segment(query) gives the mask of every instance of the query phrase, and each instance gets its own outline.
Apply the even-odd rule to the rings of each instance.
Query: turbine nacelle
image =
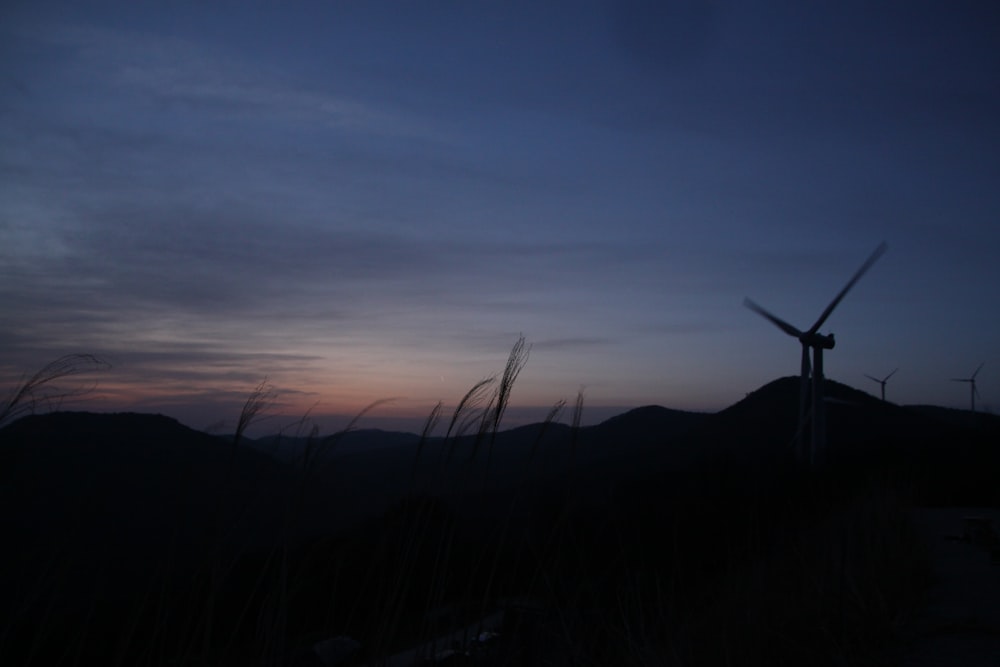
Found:
[[[825,334],[806,332],[798,337],[802,343],[812,348],[831,349],[835,348],[835,339],[833,333]]]

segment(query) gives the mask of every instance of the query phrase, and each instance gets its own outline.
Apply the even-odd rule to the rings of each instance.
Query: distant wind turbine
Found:
[[[864,376],[881,385],[881,400],[885,402],[885,386],[889,378],[890,378],[899,370],[898,368],[889,373],[888,375],[881,379],[875,377],[867,374]]]
[[[970,383],[971,412],[975,412],[975,400],[978,393],[976,386],[976,377],[979,372],[986,362],[982,362],[970,378],[953,378],[952,381]]]
[[[819,329],[851,288],[871,267],[888,248],[884,242],[879,245],[827,307],[810,329],[804,332],[772,314],[748,298],[744,300],[744,305],[770,321],[785,333],[798,339],[802,345],[800,391],[799,421],[795,444],[797,455],[801,458],[806,458],[806,425],[810,425],[808,460],[811,466],[817,465],[826,448],[825,408],[823,394],[823,363],[822,354],[824,349],[833,349],[835,345],[834,334],[819,334]],[[809,349],[813,352],[813,363],[810,367]]]

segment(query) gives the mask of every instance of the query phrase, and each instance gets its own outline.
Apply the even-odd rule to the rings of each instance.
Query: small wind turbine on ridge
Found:
[[[979,372],[986,362],[982,362],[970,378],[952,378],[952,381],[959,382],[965,382],[970,384],[971,411],[975,413],[975,400],[978,393],[976,386],[976,377]]]
[[[810,329],[804,332],[774,315],[748,298],[744,299],[744,305],[770,321],[787,334],[798,339],[802,347],[798,428],[795,438],[796,455],[813,465],[817,465],[826,448],[825,404],[823,394],[823,349],[834,349],[835,343],[834,334],[819,334],[819,329],[848,292],[888,248],[884,242],[879,245],[827,307]],[[806,446],[806,425],[810,426],[808,456]],[[810,348],[813,360],[810,366]]]
[[[885,399],[885,386],[889,378],[891,378],[899,369],[897,368],[883,378],[881,379],[875,377],[867,374],[864,376],[881,385],[881,399],[884,403]]]

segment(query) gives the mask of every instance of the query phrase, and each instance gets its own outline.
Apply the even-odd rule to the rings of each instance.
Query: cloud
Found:
[[[99,200],[79,208],[71,219],[46,230],[50,242],[66,250],[59,253],[38,253],[28,262],[0,252],[0,269],[8,279],[0,287],[0,300],[20,316],[3,334],[9,352],[35,350],[35,358],[63,349],[133,353],[159,368],[159,359],[217,368],[206,361],[235,344],[240,352],[311,350],[346,339],[370,345],[403,345],[440,339],[467,349],[494,350],[508,346],[512,327],[524,327],[564,312],[564,328],[571,327],[599,292],[611,289],[657,259],[655,250],[626,242],[506,242],[373,231],[281,219],[271,211],[230,203],[201,207],[138,199],[127,204]],[[558,338],[541,346],[594,344],[599,339]],[[247,357],[246,367],[258,369],[260,357]],[[594,290],[584,298],[575,291],[589,284]],[[477,345],[477,329],[490,340]]]
[[[574,350],[608,346],[614,345],[620,342],[610,338],[592,337],[578,337],[573,338],[543,339],[531,342],[531,348],[539,350]]]
[[[255,61],[232,51],[179,37],[145,31],[132,31],[85,24],[60,24],[21,37],[69,54],[63,62],[64,71],[54,74],[58,79],[92,87],[92,94],[100,91],[111,96],[107,103],[124,104],[150,111],[169,108],[188,117],[197,114],[203,122],[213,117],[230,122],[241,119],[257,119],[284,124],[313,124],[329,128],[401,136],[430,136],[435,133],[415,119],[374,105],[349,94],[294,84],[281,68]]]

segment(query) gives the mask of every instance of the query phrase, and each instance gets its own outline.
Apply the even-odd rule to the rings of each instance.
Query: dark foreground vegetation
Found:
[[[987,416],[893,406],[832,382],[829,394],[842,400],[830,410],[831,460],[821,471],[805,471],[789,457],[798,379],[778,380],[721,413],[704,416],[645,407],[589,429],[554,422],[502,433],[499,420],[524,356],[516,347],[504,375],[476,387],[451,415],[435,412],[423,437],[361,432],[260,441],[209,436],[160,416],[62,413],[22,417],[0,430],[0,464],[5,552],[0,610],[0,665],[252,665],[415,664],[388,657],[421,646],[424,663],[528,665],[886,665],[897,657],[928,584],[927,559],[907,514],[913,504],[996,504],[997,421]],[[464,626],[470,629],[452,655],[428,642]],[[316,643],[340,636],[353,638],[351,654],[334,661],[340,642],[325,656]],[[366,450],[356,444],[375,440],[389,444]],[[436,415],[445,435],[433,435]]]

